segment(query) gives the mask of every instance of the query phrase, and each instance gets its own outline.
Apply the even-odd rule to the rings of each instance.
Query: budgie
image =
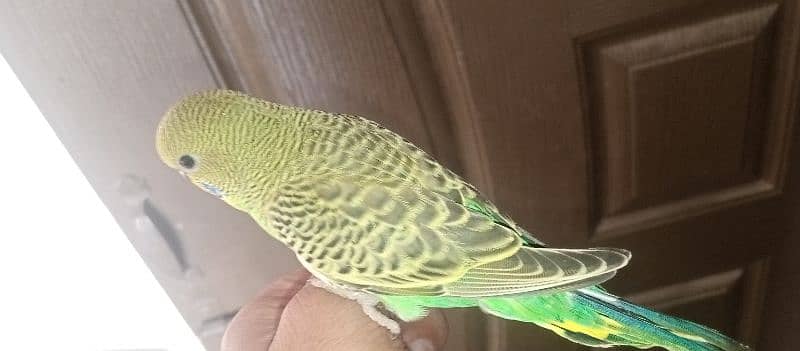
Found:
[[[719,351],[748,350],[746,346],[707,327],[640,307],[607,292],[599,284],[613,277],[631,258],[629,251],[614,248],[562,249],[549,247],[513,221],[471,185],[404,138],[366,118],[281,105],[229,90],[214,90],[188,96],[167,110],[156,131],[156,150],[164,163],[184,175],[190,182],[237,209],[249,214],[262,229],[293,251],[302,265],[316,277],[316,284],[360,302],[369,316],[397,334],[397,319],[409,321],[424,317],[431,308],[476,307],[496,317],[536,324],[574,342],[595,347],[625,345],[640,348],[661,347],[674,351]],[[376,306],[391,313],[395,319],[385,316]]]

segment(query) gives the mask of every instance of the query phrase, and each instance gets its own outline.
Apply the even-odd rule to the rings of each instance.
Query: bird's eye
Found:
[[[178,162],[181,167],[188,171],[189,171],[193,170],[196,166],[196,162],[195,158],[189,155],[184,155],[179,158]]]

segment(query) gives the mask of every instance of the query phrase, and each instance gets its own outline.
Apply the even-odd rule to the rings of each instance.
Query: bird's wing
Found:
[[[297,182],[283,187],[263,216],[255,218],[265,229],[291,247],[308,268],[328,280],[385,294],[420,295],[491,296],[533,291],[537,289],[549,289],[594,279],[622,267],[614,249],[578,250],[560,250],[523,247],[521,238],[515,230],[499,223],[494,219],[438,194],[419,187],[332,179],[314,182]]]
[[[533,248],[525,246],[512,256],[470,269],[456,281],[448,284],[443,287],[448,295],[468,297],[550,293],[557,291],[570,290],[599,284],[613,277],[616,271],[626,265],[630,258],[630,253],[626,250],[611,248],[575,249]]]
[[[335,282],[360,287],[380,287],[430,293],[442,284],[455,281],[471,268],[514,255],[523,244],[515,232],[442,197],[407,186],[388,186],[381,184],[366,184],[330,179],[322,182],[295,183],[283,187],[262,218],[257,220],[265,229],[289,246],[310,269]]]
[[[310,153],[314,155],[305,167],[322,171],[328,175],[340,172],[363,178],[371,178],[371,183],[396,183],[410,181],[425,192],[455,203],[479,215],[490,218],[495,223],[512,229],[529,246],[544,246],[538,239],[518,226],[508,217],[503,214],[473,186],[437,161],[427,153],[399,135],[373,122],[357,116],[324,114],[316,120],[317,124],[312,127],[314,137],[305,139]]]

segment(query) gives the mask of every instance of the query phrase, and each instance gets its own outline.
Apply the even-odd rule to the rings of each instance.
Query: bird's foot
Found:
[[[368,317],[381,326],[389,330],[393,338],[400,334],[400,327],[398,323],[378,310],[377,307],[380,301],[375,295],[361,291],[333,285],[313,277],[308,282],[314,286],[325,290],[341,297],[357,302]]]

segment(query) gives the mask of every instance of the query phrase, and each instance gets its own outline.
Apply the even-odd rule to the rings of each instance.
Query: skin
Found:
[[[223,338],[221,351],[240,351],[325,350],[336,351],[343,350],[429,351],[442,350],[446,342],[447,324],[443,314],[434,310],[427,318],[405,324],[400,338],[389,337],[387,330],[377,325],[362,313],[361,307],[352,301],[342,298],[305,283],[311,275],[303,269],[285,275],[269,285],[249,303],[243,307],[230,324]],[[329,327],[336,324],[336,328]]]

